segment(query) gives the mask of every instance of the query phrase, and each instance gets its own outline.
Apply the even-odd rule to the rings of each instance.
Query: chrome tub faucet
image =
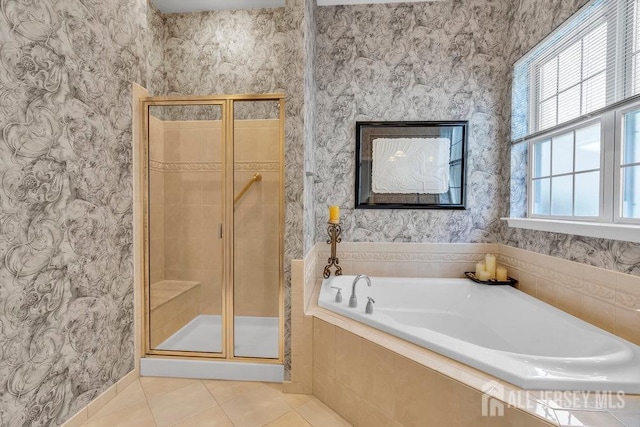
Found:
[[[365,279],[369,288],[371,285],[371,281],[369,277],[367,275],[361,274],[362,275],[357,275],[354,280],[352,286],[352,293],[349,300],[349,308],[353,308],[357,307],[357,300],[355,291],[357,282],[361,279]]]

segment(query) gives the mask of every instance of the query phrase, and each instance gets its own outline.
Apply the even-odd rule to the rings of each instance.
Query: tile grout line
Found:
[[[99,411],[94,414],[86,419],[81,425],[81,427],[86,426],[90,421],[93,422],[106,418],[113,415],[121,413],[125,411],[130,410],[134,407],[142,403],[137,404],[132,404],[119,409],[119,410],[108,413],[96,418],[96,416],[99,412]],[[145,397],[145,402],[147,407],[153,416],[150,406],[147,400],[147,397],[141,384],[140,385],[143,392],[143,396]],[[137,382],[139,382],[139,377],[138,377],[123,389],[122,393]],[[104,408],[116,398],[112,399],[99,410],[101,410]],[[158,426],[157,425],[154,418],[154,425]]]
[[[141,382],[139,377],[136,381],[140,383],[141,390],[142,389],[146,404],[150,413],[151,413],[154,424],[157,427],[158,425],[157,420],[156,422],[156,417],[153,412],[150,402],[144,387]]]
[[[199,380],[201,381],[208,392],[223,412],[227,418],[233,425],[235,425],[229,416],[229,415],[225,410],[221,402],[216,399],[211,390],[211,389],[204,384],[203,380]]]
[[[298,411],[298,409],[312,402],[316,405],[331,418],[337,421],[344,420],[342,421],[348,422],[331,408],[314,395],[312,395],[318,402],[314,401],[313,399],[309,399],[308,401],[301,405],[297,408],[294,408],[295,411],[313,427],[317,427],[311,420],[306,418],[303,414]],[[327,411],[323,406],[324,405],[333,412]],[[322,405],[318,404],[321,403]]]
[[[219,404],[208,388],[201,379],[197,379],[192,383],[190,383],[170,391],[177,390],[181,388],[189,386],[194,383],[200,383],[211,397],[218,407]],[[168,427],[172,427],[187,420],[207,411],[213,408],[207,408],[197,412],[188,414],[185,418],[181,419],[174,423]],[[163,394],[168,393],[169,392],[161,393]],[[214,408],[217,406],[212,406]]]
[[[314,427],[314,424],[310,421],[312,420],[307,419],[304,415],[305,414],[300,413],[297,408],[295,409],[294,409],[298,415],[299,415],[309,424],[313,427]],[[299,406],[300,407],[305,406],[309,401],[304,404]]]
[[[200,383],[205,389],[209,395],[213,400],[216,404],[216,406],[204,409],[198,412],[188,414],[185,418],[179,420],[173,423],[168,427],[174,426],[196,416],[209,410],[216,407],[220,407],[224,411],[222,406],[213,395],[202,379],[193,379],[194,381],[166,391],[157,395],[156,397],[162,396],[180,389],[186,387],[190,386],[196,383]],[[155,415],[153,411],[149,401],[149,407],[154,418],[154,422],[156,423],[156,427],[158,426]],[[227,414],[225,411],[225,415],[229,418]],[[186,379],[191,379],[189,378],[183,378]],[[146,394],[145,392],[145,397],[147,397]]]
[[[219,402],[215,397],[210,389],[203,382],[203,384],[209,393],[216,402],[221,409],[223,413],[224,413],[226,417],[233,426],[235,426],[235,424],[227,412],[222,404],[222,402]],[[228,401],[232,400],[234,399],[228,399],[230,400]]]

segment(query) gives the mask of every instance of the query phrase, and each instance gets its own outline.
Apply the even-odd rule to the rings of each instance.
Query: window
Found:
[[[529,148],[528,216],[533,218],[560,219],[606,222],[640,222],[640,102],[636,101],[615,109],[599,113],[593,118],[543,133],[527,141]]]
[[[636,107],[622,114],[621,119],[621,151],[619,171],[620,175],[620,220],[640,219],[640,108]]]
[[[536,216],[599,218],[601,214],[600,195],[599,191],[601,178],[601,123],[598,121],[587,125],[560,132],[532,143],[531,194],[532,207],[531,212]]]
[[[640,224],[640,0],[592,0],[514,65],[512,95],[512,140],[514,144],[526,143],[528,147],[527,214],[528,218],[597,223]]]

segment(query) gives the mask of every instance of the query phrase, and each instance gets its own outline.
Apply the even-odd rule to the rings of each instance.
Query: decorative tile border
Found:
[[[499,262],[520,271],[519,278],[523,284],[527,280],[530,284],[526,292],[571,314],[636,344],[640,343],[640,338],[636,326],[638,317],[634,316],[640,309],[640,295],[635,294],[636,289],[640,290],[640,278],[615,271],[598,268],[572,261],[557,258],[503,245],[502,250],[514,256],[499,255]],[[625,288],[621,289],[620,281],[625,283]]]
[[[280,162],[235,162],[234,169],[236,171],[264,171],[262,172],[279,171],[280,169]]]
[[[574,289],[583,289],[583,281],[578,277],[561,273],[542,266],[513,257],[500,254],[498,256],[499,262],[542,278],[551,281],[559,283]]]
[[[484,253],[459,253],[454,254],[450,253],[439,253],[385,252],[339,252],[339,259],[346,261],[396,261],[400,262],[415,261],[448,262],[477,262],[484,259]],[[318,254],[319,259],[327,259],[331,254],[327,251],[319,251]]]
[[[615,290],[610,288],[593,283],[589,282],[583,282],[582,293],[607,302],[615,304],[616,294]]]
[[[529,274],[533,275],[545,280],[556,283],[564,287],[570,288],[580,293],[620,307],[634,310],[640,307],[640,297],[635,296],[615,289],[615,275],[620,274],[612,271],[610,273],[612,277],[611,285],[607,286],[600,284],[568,274],[561,273],[549,268],[539,266],[539,265],[509,256],[499,255],[500,262]],[[563,262],[569,263],[572,261],[564,261]]]
[[[151,160],[149,163],[150,170],[162,172],[198,172],[203,171],[207,172],[212,171],[222,171],[222,166],[220,162],[164,162]]]
[[[162,172],[199,172],[222,171],[222,162],[166,162],[151,160],[149,163],[150,170]],[[237,171],[260,171],[264,172],[279,171],[280,167],[280,162],[236,162],[234,170]]]
[[[616,300],[615,298],[616,305],[624,307],[633,310],[640,310],[640,297],[628,294],[623,293],[617,290],[616,295]]]

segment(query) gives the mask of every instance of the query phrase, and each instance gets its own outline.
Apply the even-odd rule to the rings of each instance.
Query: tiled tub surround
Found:
[[[338,276],[323,280],[319,294],[318,305],[323,308],[386,332],[474,367],[525,389],[536,390],[582,390],[603,391],[612,390],[640,394],[640,347],[589,324],[509,286],[491,286],[475,283],[467,279],[371,277],[372,287],[357,283],[358,306],[351,309],[349,296],[354,276]],[[365,314],[367,296],[375,300],[373,311]],[[341,302],[335,302],[335,288],[340,288],[345,295]]]
[[[313,312],[313,394],[347,420],[356,426],[441,426],[456,427],[481,426],[486,427],[509,426],[625,426],[620,420],[633,420],[640,416],[640,400],[638,395],[624,395],[625,407],[617,411],[609,411],[598,403],[594,393],[585,398],[579,393],[573,394],[578,402],[585,402],[578,410],[567,409],[568,400],[556,401],[547,394],[538,391],[528,392],[462,364],[338,315],[332,315],[321,309]],[[497,401],[509,403],[504,405],[504,416],[482,416],[482,408],[489,396]]]
[[[397,426],[499,426],[516,425],[539,426],[556,425],[554,417],[539,418],[516,408],[506,409],[504,417],[482,417],[482,387],[486,384],[509,386],[498,382],[492,377],[402,340],[337,315],[332,315],[324,311],[315,311],[313,326],[313,394],[348,421],[356,426],[390,425]],[[522,403],[540,410],[540,415],[546,416],[544,408],[532,398]]]
[[[358,274],[389,277],[427,277],[460,278],[464,271],[474,271],[476,262],[482,261],[486,253],[498,254],[498,263],[507,266],[509,276],[519,280],[518,289],[573,315],[636,344],[640,345],[640,277],[612,271],[533,252],[497,244],[484,244],[342,243],[338,245],[338,256],[345,275]],[[307,302],[316,279],[322,279],[322,270],[329,255],[329,245],[320,243],[315,246],[315,280],[309,276],[305,278]],[[310,253],[305,260],[314,258]]]
[[[518,289],[631,342],[640,345],[640,277],[616,272],[504,245],[500,245],[498,262],[508,267],[511,276],[519,280]]]
[[[292,380],[284,389],[311,391],[344,416],[357,424],[366,422],[369,413],[377,414],[379,423],[385,421],[414,425],[410,420],[412,412],[424,426],[424,414],[434,392],[424,380],[430,377],[450,395],[448,399],[433,407],[444,410],[431,412],[436,426],[441,412],[460,411],[461,396],[468,396],[472,403],[483,393],[482,386],[496,378],[395,337],[316,307],[313,298],[313,288],[322,281],[322,270],[329,254],[327,245],[320,243],[303,259],[292,262]],[[467,271],[488,252],[498,253],[498,262],[509,266],[509,275],[519,279],[521,289],[561,309],[569,304],[581,308],[572,314],[637,344],[640,325],[637,301],[640,294],[640,278],[496,244],[409,244],[341,243],[338,247],[338,255],[344,274],[365,274],[382,276],[459,277],[463,271]],[[383,400],[372,401],[355,392],[344,375],[336,374],[345,370],[338,363],[322,365],[320,351],[335,359],[343,345],[328,345],[319,341],[319,328],[329,329],[330,341],[335,343],[339,336],[352,338],[357,352],[364,358],[373,357],[371,351],[362,351],[366,344],[385,356],[376,357],[376,363],[386,359],[394,372],[408,367],[412,374],[403,374],[403,378],[419,377],[414,394],[405,396],[402,390],[395,390],[396,381],[387,383],[390,395],[401,393],[397,399],[387,398],[387,405],[401,404],[401,408],[393,408],[393,414],[381,412]],[[538,397],[546,397],[537,392],[531,392],[522,410],[540,413],[533,417],[519,410],[507,409],[505,417],[484,417],[477,425],[498,425],[515,416],[521,422],[538,424],[540,414],[547,414],[550,425],[569,425],[570,420],[580,420],[587,425],[625,425],[616,420],[637,420],[640,415],[640,403],[637,396],[626,396],[626,406],[614,415],[595,405],[574,414],[565,407]],[[495,393],[502,391],[504,395],[521,389],[499,381]],[[602,317],[609,320],[601,324],[596,320]],[[471,422],[461,421],[461,425],[476,425]],[[635,309],[628,306],[635,300]],[[347,360],[361,360],[356,356]]]

